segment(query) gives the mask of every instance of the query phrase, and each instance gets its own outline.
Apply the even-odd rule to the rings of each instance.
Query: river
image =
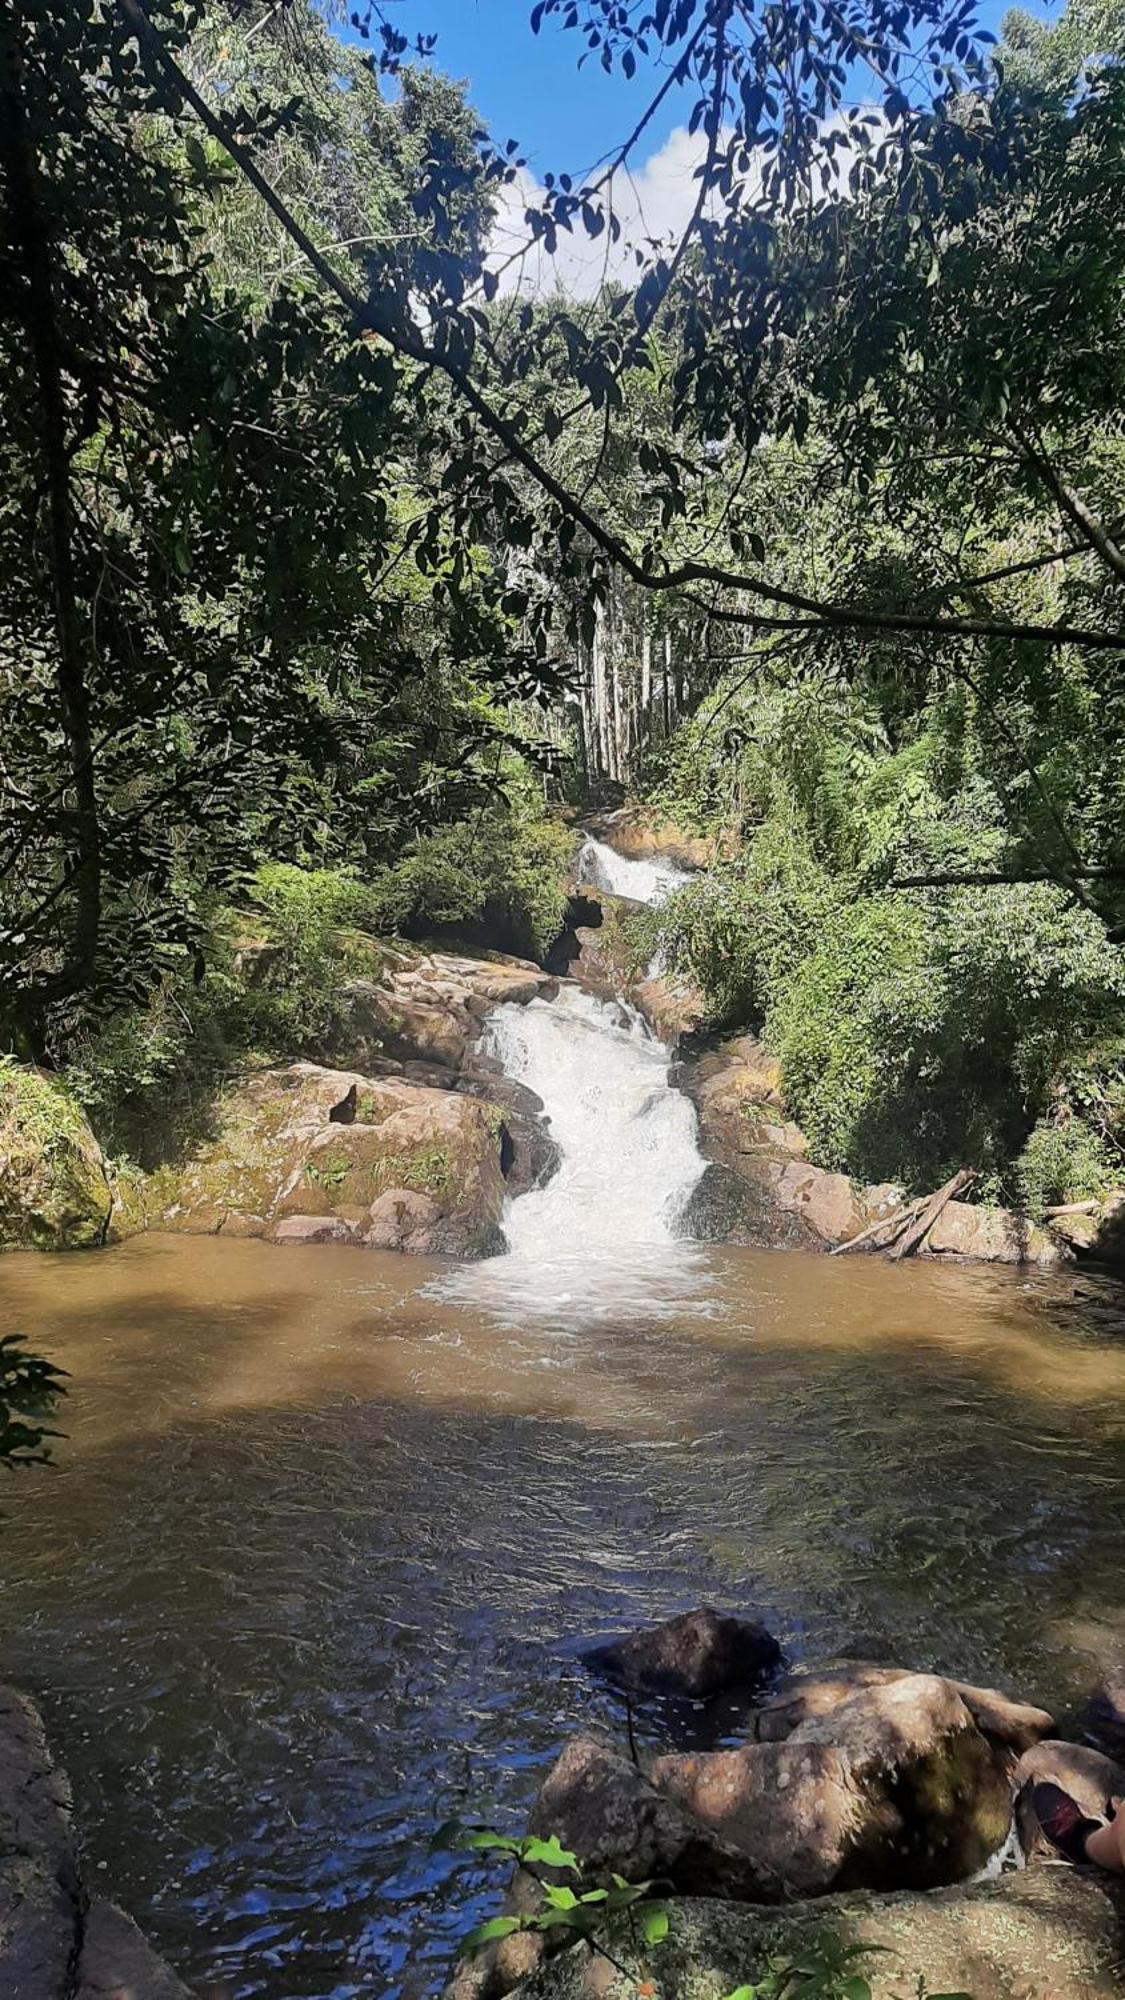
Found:
[[[677,1240],[674,1213],[700,1166],[688,1103],[668,1086],[666,1053],[627,1011],[564,988],[560,1001],[498,1011],[488,1030],[507,1067],[544,1096],[563,1155],[559,1176],[510,1211],[510,1255],[467,1269],[344,1248],[152,1236],[100,1253],[0,1261],[0,1326],[23,1329],[72,1372],[57,1471],[9,1479],[0,1498],[0,1673],[37,1694],[79,1799],[91,1879],[125,1903],[199,1992],[274,2000],[415,2000],[440,1981],[453,1940],[481,1910],[487,1878],[474,1862],[429,1851],[430,1832],[451,1813],[518,1829],[543,1769],[575,1723],[613,1711],[580,1659],[589,1641],[702,1601],[764,1617],[797,1663],[848,1651],[992,1682],[1052,1706],[1077,1698],[1125,1649],[1125,1356],[1119,1293],[1095,1278],[703,1248]]]

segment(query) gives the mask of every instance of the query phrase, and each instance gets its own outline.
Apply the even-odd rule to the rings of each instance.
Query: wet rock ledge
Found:
[[[4,2000],[191,2000],[190,1993],[145,1939],[131,1919],[113,1903],[91,1896],[82,1878],[72,1822],[72,1800],[67,1778],[52,1762],[41,1720],[33,1704],[15,1690],[0,1686],[0,1993]]]

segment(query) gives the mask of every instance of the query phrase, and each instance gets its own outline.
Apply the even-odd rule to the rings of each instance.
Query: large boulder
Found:
[[[527,1833],[545,1839],[553,1835],[579,1859],[585,1884],[608,1886],[615,1875],[632,1882],[657,1880],[685,1894],[769,1895],[775,1887],[769,1877],[651,1785],[632,1762],[595,1737],[583,1733],[568,1744],[545,1779],[531,1813]],[[448,2000],[497,2000],[533,1971],[548,1949],[559,1949],[565,1936],[524,1932],[509,1936],[458,1968],[447,1990]],[[517,1869],[502,1907],[505,1915],[529,1915],[541,1906],[540,1883]],[[574,1877],[542,1868],[542,1880],[572,1882]]]
[[[972,1996],[972,2000],[1110,2000],[1121,1994],[1121,1910],[1108,1885],[1062,1868],[1012,1872],[988,1883],[937,1892],[839,1896],[781,1910],[706,1899],[670,1902],[668,1939],[650,1954],[641,1954],[627,1938],[614,1950],[622,1971],[580,1948],[554,1958],[520,1988],[520,2000],[636,2000],[638,1985],[656,1985],[663,2000],[722,2000],[735,1989],[763,1982],[783,1964],[839,1965],[842,1952],[854,1953],[830,1990],[841,1990],[844,1976],[865,1979],[872,2000],[897,2000],[920,1991]]]
[[[162,1169],[122,1194],[123,1223],[182,1232],[272,1236],[281,1243],[367,1239],[373,1247],[403,1247],[422,1254],[483,1255],[500,1246],[499,1218],[504,1196],[504,1114],[498,1106],[446,1089],[430,1088],[407,1080],[299,1063],[252,1074],[229,1087],[217,1107],[215,1134],[178,1169]],[[387,1223],[396,1202],[402,1211],[401,1225]]]
[[[860,1663],[848,1663],[840,1667],[816,1673],[791,1675],[754,1712],[750,1733],[759,1742],[786,1741],[804,1724],[833,1714],[866,1689],[887,1687],[913,1678],[911,1670]],[[957,1681],[950,1681],[981,1733],[994,1743],[1019,1754],[1053,1733],[1054,1718],[1046,1710],[1014,1700],[997,1691]]]
[[[935,1256],[959,1256],[991,1262],[1054,1266],[1066,1260],[1071,1252],[1057,1237],[1012,1210],[979,1206],[951,1200],[937,1219],[926,1240],[924,1254]]]
[[[1011,1823],[1011,1799],[1002,1757],[976,1726],[965,1702],[951,1684],[933,1676],[913,1675],[860,1688],[845,1701],[798,1724],[783,1741],[751,1743],[737,1750],[665,1755],[652,1765],[651,1781],[729,1845],[775,1875],[789,1894],[817,1895],[842,1887],[930,1887],[966,1879],[1002,1845]]]
[[[102,1153],[83,1112],[61,1082],[44,1072],[0,1057],[0,1246],[56,1250],[99,1245],[105,1238],[113,1205]]]
[[[665,1692],[696,1700],[756,1687],[777,1668],[782,1655],[778,1642],[762,1623],[725,1615],[702,1606],[593,1650],[586,1656],[592,1665],[630,1689]]]

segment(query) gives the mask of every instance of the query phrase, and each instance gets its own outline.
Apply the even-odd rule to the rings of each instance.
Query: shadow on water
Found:
[[[1074,1698],[1122,1639],[1120,1556],[1125,1515],[1125,1346],[1113,1342],[1108,1294],[1093,1332],[1068,1293],[998,1275],[728,1252],[710,1265],[719,1311],[700,1317],[686,1301],[658,1325],[637,1310],[566,1336],[435,1297],[436,1267],[336,1250],[278,1252],[261,1244],[155,1238],[91,1259],[8,1258],[0,1268],[0,1312],[50,1347],[74,1377],[59,1472],[8,1484],[0,1533],[1,1673],[38,1691],[75,1784],[92,1866],[201,1989],[272,2000],[426,1993],[481,1901],[480,1873],[426,1845],[433,1826],[452,1812],[516,1828],[559,1740],[580,1721],[621,1715],[579,1658],[586,1643],[701,1600],[762,1615],[798,1662],[848,1651],[1002,1683],[1050,1704]]]

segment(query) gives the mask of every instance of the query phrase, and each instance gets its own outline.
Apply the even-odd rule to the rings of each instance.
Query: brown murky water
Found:
[[[1125,1316],[1119,1295],[1086,1276],[1047,1283],[1011,1273],[735,1252],[686,1251],[669,1285],[652,1251],[652,1284],[573,1325],[485,1289],[442,1296],[439,1267],[347,1250],[283,1250],[234,1240],[149,1238],[97,1255],[0,1261],[0,1326],[26,1330],[73,1374],[58,1472],[7,1480],[0,1501],[0,1673],[36,1691],[76,1787],[92,1876],[128,1905],[200,1991],[281,2000],[420,1995],[440,1976],[452,1940],[478,1910],[483,1877],[461,1861],[428,1852],[430,1831],[452,1812],[515,1827],[562,1734],[607,1701],[580,1664],[584,1641],[704,1599],[764,1615],[798,1661],[850,1650],[1000,1683],[1049,1704],[1067,1703],[1125,1651]]]

